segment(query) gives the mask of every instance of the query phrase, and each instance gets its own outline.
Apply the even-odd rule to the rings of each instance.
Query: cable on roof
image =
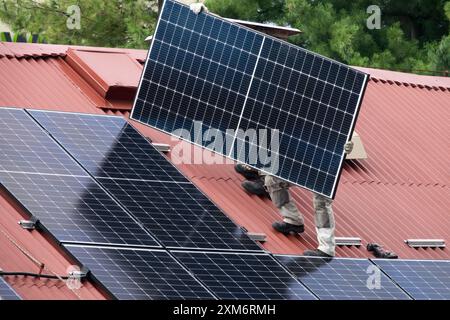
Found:
[[[54,272],[48,268],[45,264],[41,262],[30,254],[27,250],[23,248],[5,231],[1,229],[0,230],[0,231],[17,249],[34,263],[40,268],[39,274],[34,274],[44,278],[44,276],[40,273],[44,270],[45,270],[53,274],[55,278],[61,280],[59,281],[64,281],[65,279]],[[69,288],[79,300],[83,300],[79,293],[75,290],[71,288]]]
[[[23,276],[28,277],[28,276],[32,277],[45,278],[47,279],[66,280],[70,278],[68,276],[64,276],[45,274],[38,273],[24,272],[19,271],[17,272],[11,272],[1,271],[0,269],[0,276]]]

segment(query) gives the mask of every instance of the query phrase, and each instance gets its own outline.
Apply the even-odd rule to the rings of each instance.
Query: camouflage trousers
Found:
[[[313,192],[314,215],[317,237],[319,246],[318,249],[332,256],[335,256],[335,225],[334,216],[332,208],[332,200]],[[270,195],[273,203],[280,211],[284,222],[296,225],[304,225],[304,220],[303,216],[292,199],[289,190],[290,184],[287,182],[274,176],[266,175],[264,179],[266,189]]]

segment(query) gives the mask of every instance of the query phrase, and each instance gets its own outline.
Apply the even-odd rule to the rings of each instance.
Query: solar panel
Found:
[[[309,289],[322,300],[371,300],[376,299],[389,300],[393,299],[400,300],[410,299],[405,293],[375,266],[368,259],[341,259],[313,258],[298,256],[289,256],[277,255],[276,258]]]
[[[21,300],[21,299],[18,295],[5,280],[1,277],[0,278],[0,301],[3,300]]]
[[[375,259],[371,260],[382,269],[387,275],[416,300],[450,300],[450,261],[430,260],[389,260]]]
[[[101,184],[125,207],[166,247],[175,248],[193,248],[227,250],[261,250],[259,246],[253,241],[192,184],[165,183],[156,181],[143,181],[108,179],[98,179]]]
[[[171,253],[178,259],[201,281],[220,299],[260,299],[293,300],[316,300],[315,296],[312,294],[300,283],[279,265],[270,255],[264,254],[211,253],[203,252],[171,251]]]
[[[78,259],[83,266],[88,268],[93,276],[115,297],[122,300],[144,300],[183,299],[214,299],[213,295],[173,258],[165,251],[156,251],[106,247],[91,247],[69,246],[64,247]]]
[[[186,182],[186,178],[160,153],[141,135],[121,117],[103,116],[69,113],[29,110],[28,112],[67,150],[95,177],[119,178]]]
[[[344,145],[351,137],[368,78],[366,74],[340,63],[293,45],[234,24],[219,17],[204,13],[196,15],[186,6],[171,0],[167,0],[163,7],[132,111],[131,118],[171,134],[176,135],[231,158],[239,161],[328,197],[334,197],[344,157]],[[208,129],[218,130],[227,141],[223,146],[209,140]]]
[[[90,177],[31,174],[0,172],[0,182],[33,216],[39,219],[47,230],[61,242],[81,242],[115,244],[120,245],[159,246],[152,236],[145,230],[125,211]]]
[[[28,172],[37,173],[60,174],[87,176],[80,166],[64,152],[64,151],[23,109],[16,109],[0,108],[0,150],[1,156],[0,167],[0,171]]]

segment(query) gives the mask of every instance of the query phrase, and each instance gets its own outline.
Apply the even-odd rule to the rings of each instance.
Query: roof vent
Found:
[[[132,100],[136,93],[142,69],[141,64],[128,54],[123,52],[109,52],[106,56],[103,51],[87,50],[82,50],[68,49],[67,54],[66,61],[87,83],[105,99]]]
[[[361,246],[361,239],[357,237],[336,237],[335,240],[337,246]]]
[[[353,148],[352,152],[346,156],[346,160],[367,159],[367,157],[368,157],[359,134],[355,131],[353,134],[351,141],[352,141],[354,145]]]
[[[445,244],[445,240],[441,239],[408,239],[404,241],[407,245],[413,248],[445,248],[446,246]]]

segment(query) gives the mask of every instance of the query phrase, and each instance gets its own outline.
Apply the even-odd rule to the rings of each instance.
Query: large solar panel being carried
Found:
[[[78,261],[91,272],[93,277],[103,285],[115,298],[123,300],[154,300],[177,299],[214,299],[213,295],[178,262],[166,251],[124,248],[81,246],[75,246],[65,245],[66,249],[75,256]]]
[[[334,197],[344,158],[344,145],[351,137],[368,78],[366,74],[340,63],[293,45],[259,33],[210,14],[202,13],[196,15],[186,6],[171,0],[165,0],[132,111],[131,118],[171,134],[176,135],[231,158],[242,162],[328,197]],[[223,145],[211,137],[217,133],[228,140]]]
[[[395,260],[373,259],[374,262],[394,281],[416,300],[450,300],[450,261],[428,260]]]
[[[383,300],[409,300],[410,297],[377,268],[370,260],[364,259],[345,259],[333,258],[335,259],[280,255],[275,257],[301,282],[322,300],[372,300],[376,299]]]
[[[0,276],[0,301],[3,300],[21,300],[21,299],[17,294],[4,279]]]
[[[119,203],[166,247],[173,248],[185,248],[227,250],[240,250],[261,251],[260,247],[252,240],[212,202],[188,180],[160,153],[129,124],[121,117],[105,116],[29,110],[30,114],[75,158],[95,177],[97,182]]]

